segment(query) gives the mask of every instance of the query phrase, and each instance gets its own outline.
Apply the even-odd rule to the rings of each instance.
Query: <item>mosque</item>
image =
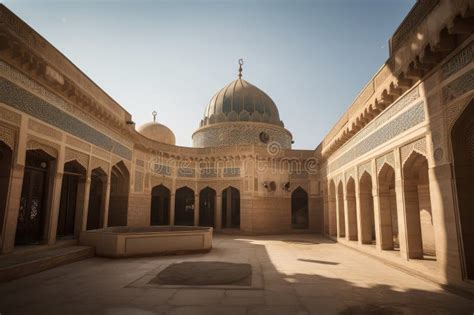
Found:
[[[287,129],[271,96],[246,80],[242,61],[234,79],[211,97],[192,137],[193,147],[176,146],[174,132],[156,119],[141,126],[135,126],[131,115],[45,39],[5,7],[0,5],[0,249],[3,256],[25,246],[52,245],[62,240],[76,240],[82,231],[114,226],[139,226],[161,225],[212,226],[217,233],[266,234],[311,233],[324,235],[340,243],[442,284],[450,284],[473,290],[474,272],[474,69],[474,3],[469,0],[419,0],[390,39],[389,58],[374,75],[323,139],[315,139],[315,150],[292,150],[292,133]]]

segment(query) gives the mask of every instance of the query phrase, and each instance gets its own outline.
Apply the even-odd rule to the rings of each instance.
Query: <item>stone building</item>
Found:
[[[193,137],[193,147],[176,147],[173,131],[155,120],[136,129],[129,113],[112,99],[53,46],[6,8],[0,5],[0,246],[4,255],[23,245],[52,244],[62,239],[77,239],[80,231],[110,226],[187,225],[211,226],[220,232],[255,234],[302,232],[323,234],[339,242],[435,281],[473,290],[474,270],[474,102],[474,68],[473,57],[474,3],[469,0],[419,0],[390,39],[390,57],[362,90],[344,114],[314,150],[292,150],[292,134],[285,129],[276,105],[268,95],[242,78],[242,67],[237,78],[213,96]]]

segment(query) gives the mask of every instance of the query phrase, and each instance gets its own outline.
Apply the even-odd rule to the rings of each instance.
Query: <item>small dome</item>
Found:
[[[137,131],[144,136],[152,140],[162,143],[173,145],[175,145],[176,141],[174,133],[166,126],[157,122],[155,118],[156,114],[154,111],[154,121],[152,122],[146,123],[140,126]]]
[[[244,80],[239,78],[228,84],[214,95],[205,109],[204,116],[199,126],[202,127],[224,122],[259,122],[277,125],[283,127],[283,123],[280,119],[277,107],[271,98],[264,92],[255,86]]]

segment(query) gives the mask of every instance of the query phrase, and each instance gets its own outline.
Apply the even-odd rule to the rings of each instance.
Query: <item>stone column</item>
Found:
[[[408,260],[407,241],[406,215],[404,189],[403,184],[404,186],[400,153],[400,149],[396,148],[394,151],[395,161],[395,190],[396,196],[397,212],[398,230],[399,238],[400,254],[402,258]]]
[[[371,162],[372,173],[373,173],[371,177],[372,181],[372,196],[374,215],[375,236],[376,242],[376,246],[377,250],[382,250],[381,243],[381,213],[379,200],[378,181],[376,162],[374,158]]]
[[[463,279],[462,270],[462,253],[458,241],[459,237],[455,206],[456,201],[454,194],[453,184],[454,178],[451,164],[445,164],[434,167],[428,169],[429,186],[435,242],[436,256],[439,268],[443,274],[442,276],[447,280],[461,281]]]
[[[231,189],[227,189],[226,192],[226,228],[231,228],[232,226],[232,198]]]
[[[340,224],[340,213],[339,208],[342,206],[339,204],[338,185],[336,182],[335,191],[335,202],[336,220],[336,238],[339,238],[341,233]]]
[[[170,224],[171,226],[175,225],[175,194],[173,191],[170,196]]]
[[[6,202],[5,217],[3,235],[3,239],[1,251],[2,254],[14,251],[16,230],[21,197],[22,186],[23,182],[24,170],[24,165],[19,164],[15,164],[12,169],[10,175],[10,185],[7,203]]]
[[[359,176],[358,167],[356,167],[355,172],[355,192],[356,204],[357,222],[358,244],[360,245],[364,244],[362,242],[362,219],[361,215],[362,213],[361,208],[360,187]]]
[[[215,221],[215,227],[216,231],[220,231],[222,228],[222,197],[221,195],[217,195],[216,198],[216,202]]]
[[[90,167],[87,171],[84,186],[84,193],[82,213],[81,231],[85,231],[87,228],[87,223],[89,207],[90,190],[91,182],[91,172]]]
[[[345,239],[349,241],[350,239],[350,224],[348,204],[347,193],[347,184],[344,176],[343,191],[343,197],[344,207],[345,227]]]
[[[47,214],[46,235],[47,245],[54,245],[56,241],[57,228],[58,222],[60,202],[61,197],[62,183],[64,171],[64,164],[65,148],[63,144],[59,151],[58,157],[56,161],[56,165],[55,169],[51,169],[50,171],[52,175],[50,178],[54,178],[52,186],[47,188],[52,190],[48,195],[50,202],[49,206],[49,210]]]
[[[194,199],[194,209],[193,213],[194,217],[194,226],[199,226],[199,222],[200,204],[200,198],[199,194],[195,194]]]
[[[108,218],[110,199],[111,179],[111,169],[109,169],[109,174],[106,181],[105,189],[104,194],[103,207],[102,212],[103,210],[102,217],[102,227],[105,228],[108,226]]]
[[[391,204],[390,199],[391,197],[389,188],[387,184],[378,183],[378,206],[380,214],[380,236],[379,240],[377,247],[382,250],[390,250],[394,248],[393,237],[392,221],[391,210]]]

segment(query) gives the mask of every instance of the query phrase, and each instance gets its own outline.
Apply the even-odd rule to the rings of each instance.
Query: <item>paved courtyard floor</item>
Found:
[[[320,237],[309,235],[292,235],[251,237],[218,235],[214,237],[213,250],[208,254],[114,260],[102,258],[93,258],[57,268],[0,285],[0,311],[1,315],[16,314],[223,314],[450,314],[474,314],[474,301],[443,290],[435,284],[412,276],[365,255]],[[131,285],[165,264],[185,261],[220,261],[251,264],[253,271],[260,279],[259,286],[249,289],[206,289],[139,287]]]

